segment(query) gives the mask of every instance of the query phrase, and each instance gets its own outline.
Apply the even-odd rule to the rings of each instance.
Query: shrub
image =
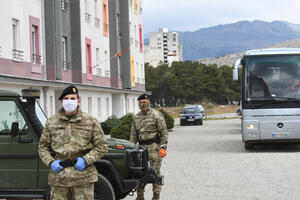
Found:
[[[104,134],[109,135],[111,131],[114,127],[116,127],[120,126],[121,122],[121,120],[116,118],[117,117],[114,116],[110,117],[105,121],[101,123],[101,126],[104,132]]]
[[[120,118],[120,120],[121,122],[119,126],[115,127],[111,130],[111,137],[119,139],[123,139],[128,140],[130,139],[130,135],[131,129],[133,119],[133,115],[134,114],[130,113]]]
[[[157,110],[162,113],[164,117],[167,127],[168,130],[172,129],[174,126],[174,119],[170,116],[172,115],[167,114],[169,113],[165,111],[165,110],[161,108]]]

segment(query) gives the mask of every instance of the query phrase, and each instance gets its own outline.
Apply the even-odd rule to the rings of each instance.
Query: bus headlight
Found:
[[[257,128],[255,124],[249,124],[245,127],[250,130],[255,129]]]

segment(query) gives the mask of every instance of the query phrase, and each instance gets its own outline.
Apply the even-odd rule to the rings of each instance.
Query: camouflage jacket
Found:
[[[83,171],[79,171],[72,167],[67,167],[57,174],[50,170],[48,181],[49,185],[69,187],[71,186],[82,185],[89,183],[98,181],[98,175],[96,167],[92,164],[99,159],[107,152],[107,145],[103,138],[103,132],[100,124],[95,118],[83,112],[79,108],[78,113],[70,117],[63,114],[63,109],[60,109],[58,113],[48,119],[39,142],[38,150],[40,158],[41,158],[45,165],[49,166],[51,162],[58,159],[61,160],[73,160],[80,156],[85,159],[87,166]],[[51,154],[50,149],[52,149],[55,155]]]
[[[134,116],[131,131],[130,141],[134,143],[136,143],[140,141],[146,141],[153,140],[157,137],[161,138],[160,139],[160,145],[162,146],[166,146],[168,142],[168,133],[166,124],[163,115],[158,111],[154,109],[150,109],[146,114],[140,112]]]

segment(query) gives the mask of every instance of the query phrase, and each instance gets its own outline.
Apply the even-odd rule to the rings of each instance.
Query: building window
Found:
[[[142,54],[143,50],[143,45],[142,32],[142,26],[140,23],[139,28],[139,36],[140,42],[139,40],[140,51]]]
[[[106,101],[106,117],[108,118],[110,114],[110,107],[109,103],[109,99],[107,96]]]
[[[129,100],[130,99],[126,98],[126,114],[130,113],[129,112]]]
[[[92,80],[92,61],[91,46],[91,40],[87,38],[86,39],[86,70],[87,80]]]
[[[135,71],[134,62],[134,58],[135,57],[131,56],[131,86],[134,87],[135,87]]]
[[[13,51],[12,49],[13,56],[13,60],[16,61],[22,61],[24,56],[24,52],[20,50],[19,49],[19,21],[15,19],[13,19],[12,22],[12,31]]]
[[[95,67],[94,67],[96,71],[96,75],[98,76],[102,76],[102,70],[100,68],[100,52],[99,48],[96,48],[96,63]]]
[[[95,26],[98,27],[99,27],[100,23],[99,14],[99,9],[98,0],[95,0],[94,4],[95,2],[94,6],[95,12],[94,10],[95,14]]]
[[[13,49],[17,49],[18,48],[17,44],[18,46],[18,20],[14,19],[12,21],[12,27],[13,43]]]
[[[50,115],[51,117],[54,113],[54,105],[53,96],[50,96]]]
[[[132,99],[133,110],[133,114],[135,114],[135,99]]]
[[[121,99],[121,114],[123,117],[124,113],[124,99]]]
[[[92,115],[92,97],[88,97],[88,113]]]
[[[109,33],[108,26],[108,15],[107,4],[107,0],[102,0],[103,4],[102,2],[103,6],[102,7],[103,12],[102,10],[103,18],[103,35],[107,37],[108,37],[108,31]]]
[[[106,49],[104,52],[105,67],[104,75],[106,78],[110,78],[109,62],[108,52]]]
[[[39,33],[38,28],[38,26],[33,25],[32,28],[32,39],[31,37],[32,45],[32,62],[35,64],[41,64],[41,56],[39,54],[39,45],[38,34],[39,36],[38,31]]]
[[[91,20],[91,15],[89,11],[89,4],[87,3],[91,0],[85,0],[85,20],[88,24]]]
[[[98,120],[101,121],[101,97],[99,97],[97,98],[98,108]]]
[[[137,0],[134,0],[134,13],[137,14],[138,14],[138,9]]]
[[[68,55],[68,44],[67,37],[63,36],[62,39],[62,52],[63,68],[65,70],[69,70]]]

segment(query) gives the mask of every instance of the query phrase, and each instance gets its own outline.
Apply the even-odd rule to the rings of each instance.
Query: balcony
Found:
[[[119,31],[118,32],[118,38],[121,39],[123,34],[123,32]]]
[[[104,33],[108,33],[108,24],[107,23],[103,23],[103,31]]]
[[[32,63],[35,64],[40,65],[41,63],[41,55],[36,54],[32,54]]]
[[[71,66],[70,68],[70,63],[65,61],[63,61],[63,69],[67,71],[68,70],[70,70]]]
[[[96,67],[96,75],[99,76],[103,76],[102,71],[102,69],[98,68],[99,65],[94,66]]]
[[[69,10],[69,4],[70,3],[66,2],[66,0],[61,0],[61,9],[64,10]]]
[[[100,23],[100,19],[99,18],[95,18],[95,26],[98,27],[99,27]]]
[[[14,49],[12,50],[13,56],[13,60],[19,62],[23,61],[24,57],[24,51]]]
[[[88,73],[92,74],[92,66],[88,65],[86,66],[87,70],[87,74]]]
[[[110,71],[109,70],[105,70],[105,77],[110,78]]]
[[[91,20],[91,14],[90,14],[86,12],[85,15],[85,20],[88,24]]]

